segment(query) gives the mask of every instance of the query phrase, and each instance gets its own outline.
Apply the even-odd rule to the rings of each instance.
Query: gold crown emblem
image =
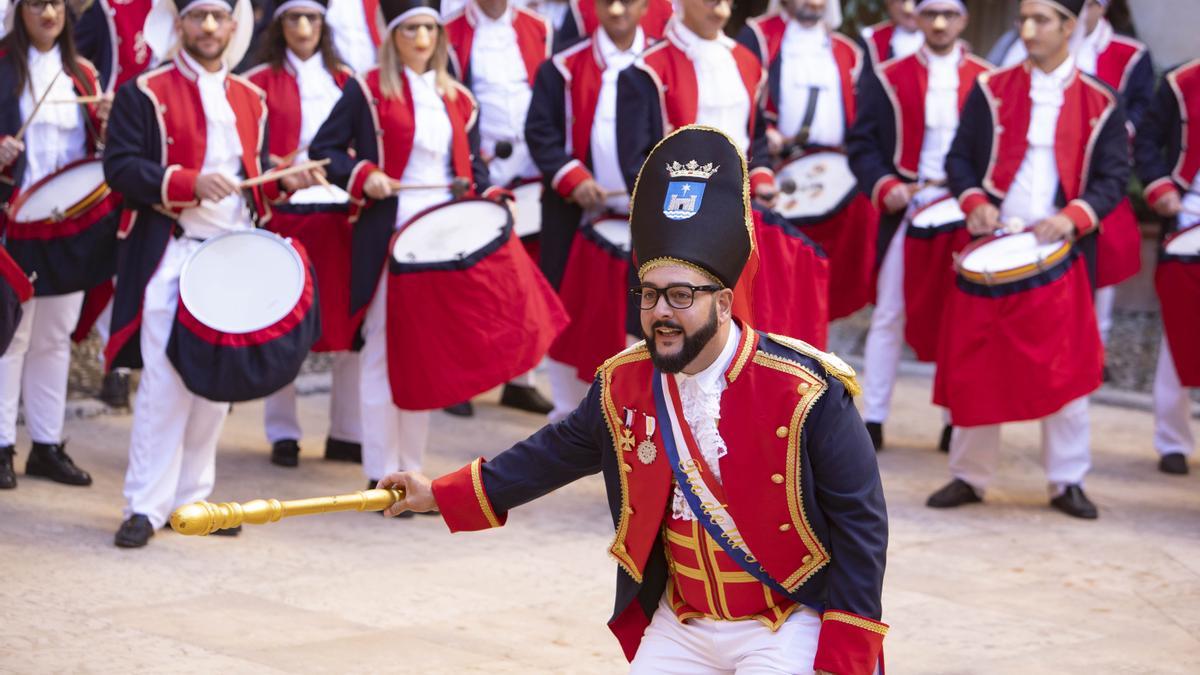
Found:
[[[719,170],[719,166],[714,166],[711,162],[701,166],[694,158],[685,164],[681,164],[677,161],[666,164],[666,168],[670,177],[675,178],[687,177],[707,180],[709,178]]]

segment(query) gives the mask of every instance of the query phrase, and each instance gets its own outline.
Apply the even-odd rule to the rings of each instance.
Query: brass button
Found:
[[[622,466],[622,470],[625,472],[631,472],[633,469],[632,465],[625,463],[624,463],[620,466]]]
[[[781,439],[788,437],[788,428],[785,426],[781,426],[776,429],[776,436]]]
[[[166,139],[168,145],[173,145],[174,143],[175,142],[173,137],[169,137]]]
[[[633,515],[635,510],[631,507],[626,507],[625,511],[627,515]]]
[[[781,484],[784,482],[784,478],[782,474],[778,473],[774,473],[771,477],[771,481],[776,484]]]
[[[791,525],[786,523],[779,525],[779,531],[782,532],[786,532],[790,530],[791,530]]]
[[[802,394],[806,392],[810,388],[810,384],[806,382],[801,382],[797,387],[797,393]]]
[[[803,565],[804,564],[809,564],[812,560],[812,556],[810,553],[809,555],[805,555],[802,560]]]

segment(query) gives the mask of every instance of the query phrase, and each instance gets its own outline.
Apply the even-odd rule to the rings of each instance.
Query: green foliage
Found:
[[[886,18],[885,0],[845,0],[842,5],[844,21],[840,30],[849,35],[857,35],[861,28],[880,22]]]

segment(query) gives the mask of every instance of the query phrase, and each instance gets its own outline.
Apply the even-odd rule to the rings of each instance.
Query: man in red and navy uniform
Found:
[[[961,0],[922,0],[917,7],[918,22],[927,38],[924,48],[909,56],[890,60],[878,66],[875,77],[864,80],[859,97],[859,114],[846,142],[851,163],[860,184],[870,190],[871,198],[881,215],[878,242],[881,261],[876,289],[876,300],[865,347],[864,418],[878,449],[883,446],[882,424],[887,418],[901,351],[906,338],[920,360],[934,361],[945,287],[938,282],[947,280],[952,270],[951,249],[939,246],[940,258],[924,260],[928,265],[906,270],[906,234],[913,211],[951,196],[946,185],[945,158],[958,126],[959,114],[978,76],[990,69],[987,63],[971,55],[959,36],[967,24],[967,9]],[[919,302],[917,307],[907,307],[909,279],[922,279]],[[948,450],[950,428],[943,428],[943,442]],[[956,234],[945,233],[950,242]],[[931,238],[944,235],[930,232]]]
[[[601,25],[603,12],[610,11],[611,4],[622,4],[620,0],[608,0],[598,3],[593,0],[568,0],[568,12],[561,26],[555,31],[554,43],[556,52],[571,46],[581,39],[591,37]],[[664,36],[667,24],[673,14],[673,5],[671,0],[647,0],[645,10],[638,22],[646,38],[656,42]]]
[[[79,53],[90,60],[97,68],[105,91],[113,92],[124,83],[135,78],[151,66],[152,53],[143,33],[146,18],[154,4],[154,0],[94,0],[82,14],[76,28],[76,39]]]
[[[1041,421],[1045,469],[1053,507],[1073,517],[1092,519],[1099,513],[1081,487],[1090,466],[1088,395],[1100,385],[1103,355],[1092,302],[1096,229],[1123,196],[1130,171],[1129,144],[1119,100],[1109,87],[1076,69],[1068,44],[1084,0],[1023,0],[1019,3],[1021,33],[1030,57],[1023,63],[981,76],[968,97],[945,165],[949,183],[966,215],[968,231],[975,236],[994,235],[999,231],[1028,230],[1041,245],[1074,241],[1060,264],[1048,265],[1021,285],[972,284],[961,274],[947,302],[935,384],[934,402],[949,408],[954,425],[950,448],[950,470],[953,480],[928,498],[928,506],[942,509],[980,501],[999,461],[1001,423],[1035,419]]]
[[[305,188],[311,176],[271,181],[242,193],[238,179],[259,176],[268,164],[268,143],[265,138],[266,107],[261,89],[230,72],[245,51],[253,21],[247,0],[160,0],[150,15],[160,25],[175,25],[174,32],[150,36],[158,54],[176,53],[173,59],[119,90],[109,122],[104,165],[107,183],[124,196],[128,211],[122,223],[117,286],[106,360],[109,367],[143,368],[135,405],[125,486],[126,518],[114,540],[118,547],[142,547],[178,506],[208,497],[213,486],[216,444],[229,405],[203,399],[188,390],[166,355],[179,295],[179,277],[184,261],[206,239],[228,231],[248,229],[271,218],[270,203],[283,198],[285,189]]]
[[[570,415],[486,462],[483,458],[434,481],[415,473],[393,473],[379,487],[402,486],[407,496],[384,514],[438,509],[452,532],[502,526],[511,510],[581,477],[603,473],[616,533],[609,551],[619,564],[614,616],[608,621],[635,673],[694,672],[830,673],[868,675],[882,664],[881,594],[887,542],[886,510],[874,452],[851,398],[857,389],[853,371],[836,357],[793,338],[759,332],[733,313],[733,290],[755,246],[748,180],[738,143],[711,127],[685,127],[668,136],[650,155],[634,189],[631,221],[641,327],[648,339],[610,358],[601,368],[584,402]]]
[[[1138,174],[1145,187],[1145,201],[1162,220],[1164,235],[1172,239],[1184,233],[1196,234],[1195,228],[1200,224],[1200,58],[1170,69],[1163,77],[1154,100],[1138,128],[1135,145],[1135,154]],[[1160,345],[1154,384],[1155,433],[1154,446],[1160,457],[1159,468],[1164,473],[1179,475],[1188,474],[1188,459],[1195,451],[1195,439],[1190,426],[1191,402],[1187,389],[1200,387],[1200,356],[1197,352],[1195,337],[1200,331],[1200,277],[1193,247],[1177,254],[1161,253],[1156,275],[1156,283],[1163,315],[1164,335]]]
[[[912,0],[886,0],[886,9],[889,19],[864,28],[860,31],[860,40],[866,51],[872,67],[877,66],[890,59],[908,56],[916,52],[923,45],[925,37],[918,27],[916,19],[916,2]]]
[[[861,49],[850,39],[834,31],[842,22],[838,3],[826,0],[793,0],[789,13],[774,14],[750,20],[739,36],[739,42],[755,53],[768,72],[765,108],[769,125],[766,131],[770,152],[780,159],[780,166],[809,152],[828,151],[842,155],[846,136],[857,115],[856,91],[865,62]],[[829,258],[830,276],[828,310],[829,320],[845,317],[866,305],[873,295],[876,211],[863,191],[850,181],[849,195],[840,208],[797,223],[802,231],[823,248]]]

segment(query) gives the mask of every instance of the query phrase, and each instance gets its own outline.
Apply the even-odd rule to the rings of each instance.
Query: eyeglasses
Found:
[[[41,14],[49,7],[59,11],[65,7],[65,0],[23,0],[23,4],[36,14]]]
[[[323,22],[323,15],[315,12],[301,12],[289,11],[284,14],[283,19],[290,27],[298,27],[302,19],[306,19],[311,24],[315,25]]]
[[[439,30],[439,24],[432,22],[422,22],[420,23],[407,23],[399,25],[397,29],[405,38],[413,39],[417,37],[419,31],[423,29],[434,35]]]
[[[197,9],[184,14],[181,19],[194,25],[201,25],[210,17],[219,25],[224,24],[233,20],[232,16],[229,12],[221,10],[203,9]]]
[[[671,284],[664,288],[660,288],[648,285],[637,286],[630,289],[630,293],[640,299],[640,309],[645,310],[654,309],[658,304],[660,297],[665,297],[668,305],[675,309],[688,309],[693,305],[696,292],[712,292],[721,291],[723,287],[716,285],[708,285],[696,286],[685,284]]]

